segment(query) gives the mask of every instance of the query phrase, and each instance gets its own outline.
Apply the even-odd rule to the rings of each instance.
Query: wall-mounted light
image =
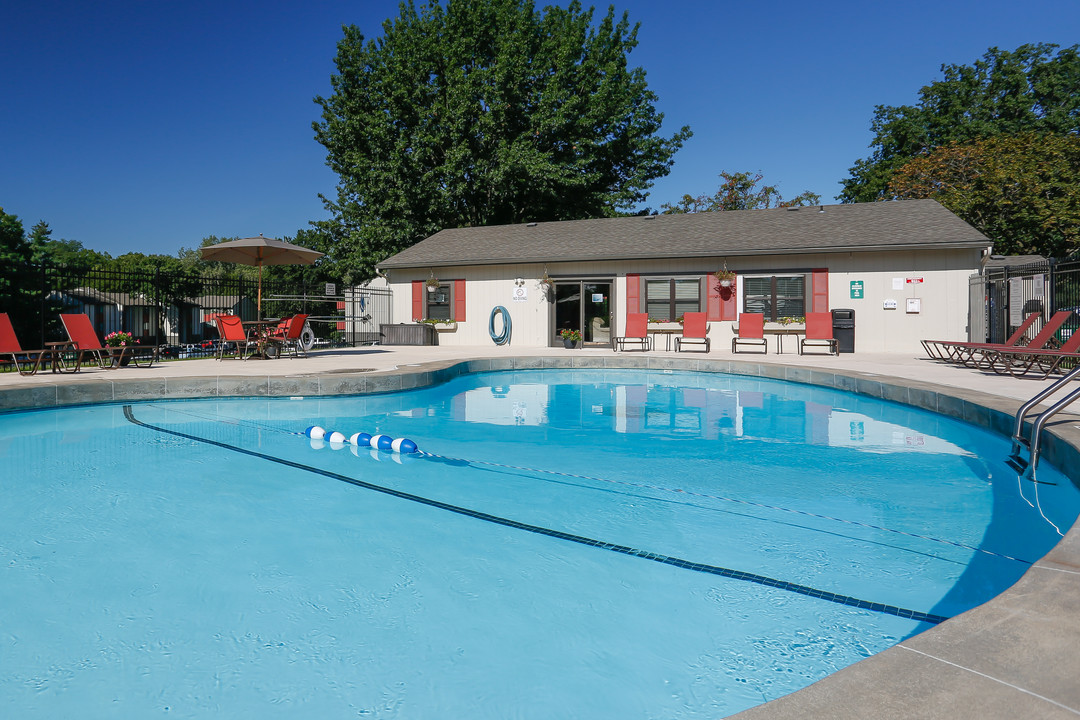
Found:
[[[525,284],[525,280],[521,277],[517,277],[514,282],[517,287],[523,287]]]

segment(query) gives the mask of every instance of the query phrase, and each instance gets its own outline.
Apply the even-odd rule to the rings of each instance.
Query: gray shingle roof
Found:
[[[793,209],[752,210],[536,223],[443,230],[379,264],[383,268],[398,268],[507,263],[734,256],[885,249],[943,249],[987,247],[992,241],[933,200],[907,200],[903,201],[816,206]]]

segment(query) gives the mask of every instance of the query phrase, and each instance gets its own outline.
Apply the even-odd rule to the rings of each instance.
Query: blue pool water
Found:
[[[1040,485],[1019,479],[1003,462],[1009,445],[989,432],[924,411],[814,387],[722,375],[631,371],[486,372],[422,390],[366,397],[208,400],[96,406],[0,416],[0,717],[460,718],[719,718],[793,691],[987,600],[1006,588],[1060,539],[1080,511],[1080,492],[1053,468],[1040,469]],[[313,442],[301,434],[309,426],[412,438],[425,456],[408,457]]]

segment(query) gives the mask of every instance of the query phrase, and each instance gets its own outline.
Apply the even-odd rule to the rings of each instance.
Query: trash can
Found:
[[[855,345],[855,311],[852,309],[832,309],[832,319],[833,335],[837,342],[837,348],[839,353],[853,353]]]

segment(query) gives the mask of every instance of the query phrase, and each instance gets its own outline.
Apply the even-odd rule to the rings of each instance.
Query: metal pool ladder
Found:
[[[1012,435],[1012,447],[1009,458],[1005,462],[1029,479],[1034,479],[1034,472],[1038,464],[1040,453],[1040,437],[1042,429],[1051,418],[1066,407],[1080,398],[1080,388],[1075,389],[1037,416],[1032,426],[1029,439],[1022,435],[1025,415],[1037,404],[1053,395],[1074,379],[1080,378],[1080,364],[1064,376],[1034,396],[1020,407],[1015,417]],[[1024,447],[1029,449],[1029,457],[1026,461],[1020,456]]]

